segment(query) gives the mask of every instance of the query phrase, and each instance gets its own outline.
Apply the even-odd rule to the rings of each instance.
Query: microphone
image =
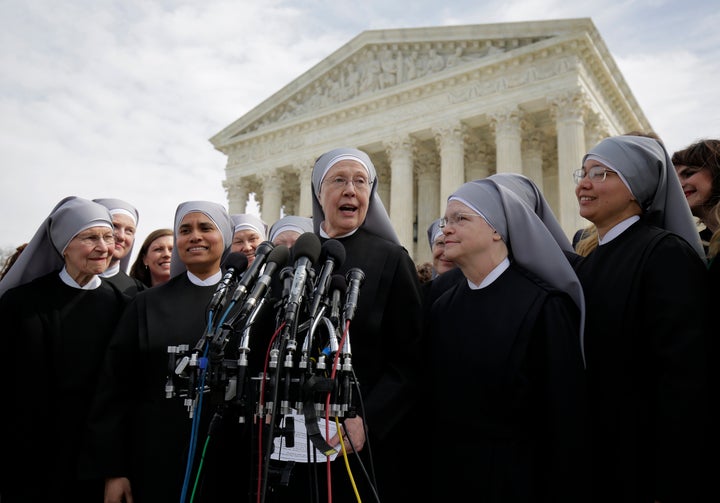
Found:
[[[294,272],[292,266],[288,266],[283,268],[280,272],[280,278],[282,282],[282,294],[281,296],[283,300],[287,300],[289,297],[292,285],[293,274]]]
[[[357,306],[360,288],[365,278],[364,272],[358,268],[352,268],[347,272],[346,277],[349,287],[349,288],[345,304],[343,310],[343,324],[347,321],[353,320]]]
[[[331,278],[329,290],[331,299],[330,320],[336,327],[340,321],[340,308],[347,290],[347,286],[345,278],[339,274],[334,274]]]
[[[255,258],[247,270],[242,276],[234,293],[231,299],[233,303],[238,301],[241,297],[243,298],[254,283],[270,252],[274,249],[274,245],[269,241],[264,241],[255,249]]]
[[[296,258],[295,262],[293,279],[289,295],[285,312],[285,321],[288,326],[292,326],[297,317],[298,311],[305,291],[305,287],[311,266],[319,257],[321,250],[321,244],[319,238],[313,232],[307,232],[300,235],[293,246],[293,254]]]
[[[329,239],[322,244],[320,259],[325,261],[313,292],[312,305],[309,313],[311,318],[315,317],[327,293],[332,273],[335,267],[340,267],[346,258],[346,252],[342,243],[334,239]]]
[[[334,329],[341,332],[338,326],[340,319],[340,310],[343,298],[346,294],[347,286],[345,278],[339,274],[334,274],[331,279],[330,286],[331,307],[329,319]],[[329,334],[329,343],[328,341],[329,351],[328,356],[332,356],[337,351],[339,347],[337,335],[334,331]]]
[[[278,269],[285,267],[289,260],[290,255],[290,251],[288,247],[284,245],[278,245],[269,253],[265,267],[261,276],[259,277],[252,290],[234,319],[239,319],[250,313],[261,299],[266,295],[272,281],[272,277]]]
[[[237,252],[232,252],[225,258],[225,266],[226,272],[217,286],[209,305],[208,310],[213,311],[219,310],[226,296],[227,290],[236,277],[246,269],[248,265],[247,257],[243,253]]]

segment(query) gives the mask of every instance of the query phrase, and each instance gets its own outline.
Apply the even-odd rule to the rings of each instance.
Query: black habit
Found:
[[[135,296],[138,292],[148,288],[147,286],[138,279],[132,277],[123,271],[119,271],[115,275],[108,277],[101,277],[103,281],[111,283],[117,287],[121,291],[125,294],[131,297]]]
[[[432,305],[427,359],[431,382],[426,438],[431,442],[431,501],[473,501],[510,503],[543,502],[583,502],[584,439],[585,387],[579,339],[579,310],[567,294],[554,289],[512,261],[510,267],[486,288],[472,290],[465,279],[450,287]]]
[[[0,491],[3,503],[102,501],[103,481],[82,482],[78,474],[78,460],[83,433],[105,349],[127,300],[122,294],[104,282],[97,289],[85,290],[65,285],[56,271],[9,290],[0,299],[0,317],[3,321],[2,340],[0,355],[7,380],[0,415],[2,470],[0,474]]]
[[[415,265],[406,250],[400,246],[360,228],[350,236],[336,239],[344,245],[347,254],[343,264],[332,272],[345,275],[350,268],[360,268],[366,275],[360,291],[357,309],[349,329],[353,367],[359,384],[362,404],[356,391],[353,395],[358,415],[362,416],[367,424],[368,442],[359,454],[368,473],[376,476],[380,501],[416,501],[426,492],[419,470],[426,466],[418,454],[428,456],[423,440],[415,434],[424,429],[424,411],[419,409],[417,399],[419,380],[419,345],[421,334],[421,311],[422,295]],[[279,488],[274,501],[310,501],[307,497],[311,465],[296,465],[288,488]],[[332,464],[333,502],[356,502],[355,496],[341,454]],[[349,455],[350,466],[362,501],[376,501],[354,453]],[[323,460],[316,467],[319,480],[319,501],[326,501],[325,464]]]
[[[585,333],[590,417],[592,460],[591,468],[593,501],[665,503],[699,501],[705,461],[707,402],[706,340],[708,304],[707,271],[702,259],[681,237],[638,221],[609,243],[599,246],[575,267],[585,293],[587,316]]]
[[[100,380],[91,422],[88,470],[103,477],[129,477],[135,503],[175,503],[180,500],[186,469],[192,422],[181,397],[166,398],[169,362],[168,347],[188,344],[191,350],[206,331],[208,304],[217,286],[195,286],[183,272],[166,283],[143,291],[136,295],[124,314],[110,344]],[[244,431],[233,411],[226,408],[223,398],[216,400],[213,394],[204,394],[194,465],[186,494],[189,502],[198,470],[201,474],[194,502],[250,501],[249,475],[250,445],[243,435]],[[210,418],[222,419],[214,427],[208,439]]]

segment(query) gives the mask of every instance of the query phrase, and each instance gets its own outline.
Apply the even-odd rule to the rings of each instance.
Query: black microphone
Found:
[[[347,288],[346,280],[341,274],[334,274],[331,278],[329,290],[330,292],[331,303],[329,320],[335,330],[342,332],[342,329],[338,326],[340,322],[340,310]],[[329,358],[338,350],[339,345],[337,335],[335,332],[329,334],[328,348],[324,351]]]
[[[309,271],[313,263],[317,261],[321,251],[321,244],[318,236],[311,232],[307,232],[300,235],[293,246],[293,254],[296,258],[295,260],[293,280],[290,291],[285,311],[285,321],[289,327],[295,322],[304,294]]]
[[[321,249],[320,260],[324,262],[320,275],[316,283],[312,298],[312,305],[309,314],[311,318],[316,316],[322,302],[324,301],[327,294],[331,276],[334,268],[341,266],[346,257],[346,252],[342,243],[334,239],[329,239],[323,243]]]
[[[269,241],[264,241],[255,249],[255,258],[247,270],[242,276],[234,293],[231,299],[232,302],[236,302],[246,296],[252,285],[253,285],[269,254],[274,249],[274,245]]]
[[[282,292],[281,297],[285,302],[289,297],[292,285],[293,276],[294,272],[292,266],[287,266],[282,269],[280,273],[280,278],[282,282]]]
[[[365,278],[364,272],[358,268],[352,268],[347,272],[346,277],[349,287],[349,288],[345,304],[343,310],[343,324],[347,321],[353,320],[357,306],[360,288]]]
[[[289,260],[290,255],[290,251],[288,247],[284,245],[277,245],[270,253],[267,258],[267,262],[262,274],[258,279],[249,295],[234,319],[240,319],[250,313],[261,299],[266,295],[272,281],[272,277],[278,269],[286,266]]]
[[[343,300],[347,290],[347,284],[344,276],[335,273],[331,278],[329,290],[330,292],[331,304],[329,319],[336,327],[340,321],[340,311]]]
[[[247,257],[243,253],[233,252],[226,257],[224,265],[226,272],[218,284],[215,292],[210,302],[208,309],[213,312],[219,309],[225,299],[228,288],[239,274],[246,270],[248,263]]]

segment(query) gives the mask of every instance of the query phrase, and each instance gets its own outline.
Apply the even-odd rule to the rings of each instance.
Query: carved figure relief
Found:
[[[393,87],[398,84],[432,75],[468,62],[503,52],[505,46],[520,47],[536,42],[530,39],[519,39],[508,45],[503,41],[487,41],[483,44],[476,41],[467,41],[439,42],[432,44],[404,44],[399,46],[384,44],[371,45],[354,55],[344,65],[340,65],[313,83],[311,87],[297,93],[249,127],[246,131],[253,131],[275,122],[280,122],[368,94]],[[506,87],[508,82],[494,82],[493,91]],[[486,90],[477,89],[470,92],[471,96],[485,94]]]

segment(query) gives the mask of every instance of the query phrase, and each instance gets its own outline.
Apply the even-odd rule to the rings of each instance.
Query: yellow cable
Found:
[[[344,462],[346,467],[347,472],[355,494],[357,501],[361,503],[361,499],[355,483],[349,463],[342,433],[342,428],[338,420],[338,416],[335,416],[335,421],[338,435],[340,439],[340,444]]]

